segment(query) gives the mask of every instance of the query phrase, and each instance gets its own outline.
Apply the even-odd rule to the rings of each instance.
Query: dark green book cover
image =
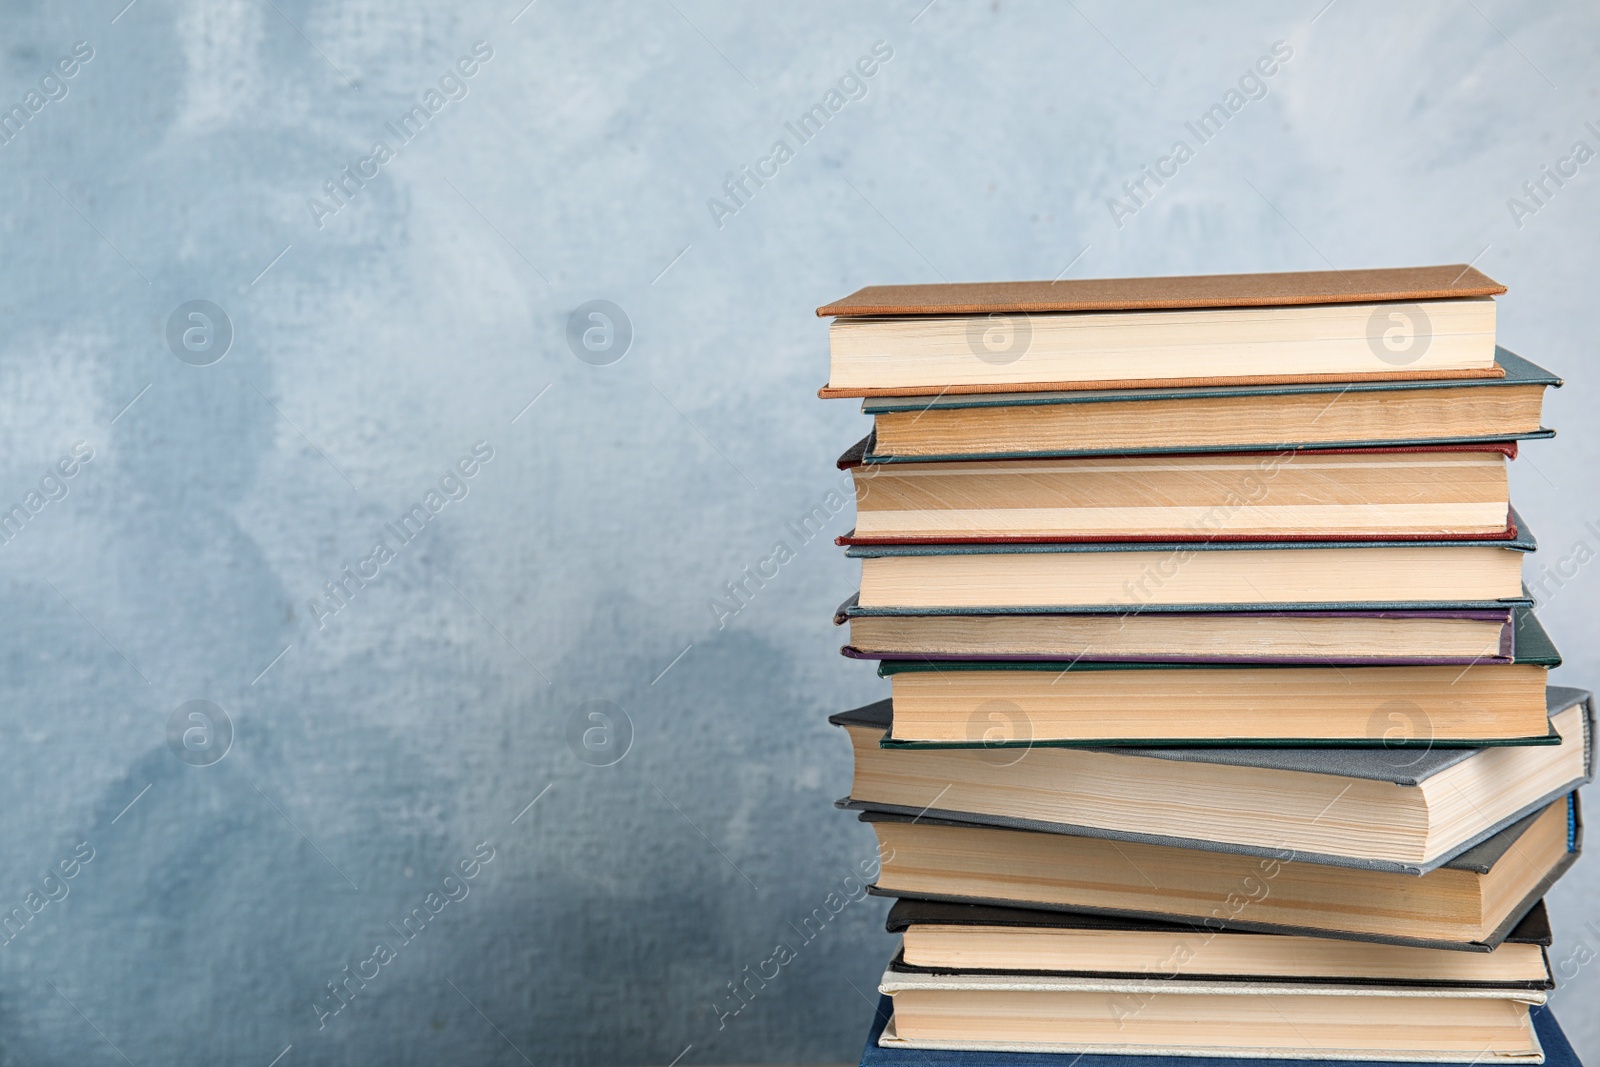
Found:
[[[861,409],[868,415],[960,409],[1079,405],[1121,401],[1175,401],[1234,397],[1425,391],[1468,387],[1488,389],[1525,386],[1561,387],[1561,378],[1502,347],[1496,347],[1495,362],[1505,371],[1504,377],[1492,378],[1230,386],[1224,385],[1139,389],[1121,389],[1002,394],[948,394],[937,397],[898,397],[866,398]],[[1220,450],[1202,446],[1022,451],[895,456],[876,452],[875,436],[871,435],[845,455],[854,463],[933,462],[983,459],[1062,458],[1116,455],[1202,453]],[[1437,445],[1470,442],[1491,443],[1554,437],[1553,430],[1542,428],[1528,433],[1466,437],[1355,439],[1309,443],[1290,441],[1230,445],[1225,451],[1244,452]]]

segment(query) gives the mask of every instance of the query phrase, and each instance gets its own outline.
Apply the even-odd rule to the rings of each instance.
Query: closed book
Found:
[[[1497,946],[1575,860],[1581,848],[1582,825],[1577,792],[1573,792],[1421,875],[1393,870],[1303,862],[1289,847],[1269,856],[967,824],[924,816],[865,811],[859,817],[877,833],[883,867],[871,892],[888,896],[1198,922],[1207,928],[1289,933],[1485,952]]]
[[[1545,950],[1553,942],[1547,911],[1541,900],[1522,918],[1499,946],[1488,952],[1465,952],[1319,937],[1212,930],[1200,924],[904,899],[896,900],[885,922],[888,932],[900,935],[902,947],[889,966],[893,972],[934,974],[995,973],[1138,979],[1149,982],[1184,979],[1501,988],[1552,989],[1554,984]]]
[[[830,378],[822,396],[911,395],[1190,383],[1486,377],[1500,373],[1494,361],[1496,296],[1505,288],[1467,264],[1393,269],[1062,281],[870,287],[818,309],[819,316],[835,316],[830,332]]]
[[[1291,1067],[1332,1067],[1353,1061],[1324,1058],[1271,1059],[1230,1055],[1203,1057],[1128,1053],[1106,1054],[1060,1054],[987,1050],[966,1051],[913,1049],[882,1041],[893,1019],[892,1000],[880,994],[859,1067]],[[1542,1050],[1546,1067],[1583,1067],[1547,1004],[1531,1011],[1532,1024]],[[1369,1064],[1393,1061],[1361,1061]]]
[[[1548,1000],[1547,990],[1522,987],[1445,986],[1378,983],[1290,983],[1267,980],[1160,979],[998,974],[933,974],[888,970],[878,988],[893,999],[894,1031],[884,1042],[919,1049],[994,1049],[1024,1052],[1113,1054],[1134,1051],[1168,1055],[1213,1055],[1447,1063],[1540,1063],[1543,1056],[1528,1012]]]
[[[863,561],[858,603],[867,608],[902,609],[909,614],[934,612],[999,613],[1044,612],[1134,613],[1157,610],[1227,610],[1277,608],[1307,610],[1402,610],[1430,607],[1492,608],[1529,603],[1520,578],[1524,556],[1537,547],[1531,530],[1513,508],[1510,519],[1517,536],[1509,540],[1256,541],[1033,543],[850,546],[845,555]]]
[[[882,744],[894,716],[889,700],[830,717],[850,735],[855,758],[851,795],[836,803],[843,809],[925,817],[966,824],[1271,857],[1290,851],[1301,861],[1418,874],[1434,869],[1593,778],[1595,760],[1594,703],[1586,691],[1551,686],[1547,693],[1548,722],[1558,745],[1476,748],[1318,748],[1224,747],[1166,748],[930,748]],[[1419,726],[1396,710],[1379,725],[1414,730]]]
[[[1411,745],[1437,747],[1549,742],[1545,678],[1561,657],[1531,611],[1520,613],[1513,657],[1509,663],[1483,662],[1462,667],[1433,665],[1340,667],[1331,665],[1100,662],[1088,657],[1068,661],[884,660],[877,670],[891,681],[895,712],[890,740],[983,748],[1024,748],[1045,744],[1331,744],[1380,747]],[[1411,729],[1394,729],[1403,720]]]
[[[852,473],[857,499],[857,525],[840,544],[994,543],[1117,540],[1129,541],[1438,539],[1451,538],[1514,539],[1516,532],[1509,522],[1508,460],[1516,456],[1515,442],[1387,448],[1055,458],[883,464],[841,462]]]
[[[1562,385],[1561,378],[1504,348],[1496,348],[1495,361],[1502,376],[1470,379],[1211,386],[988,394],[969,393],[897,398],[867,398],[861,410],[873,418],[872,432],[851,458],[856,462],[888,463],[1225,451],[1282,451],[1308,448],[1395,447],[1462,442],[1503,442],[1554,436],[1541,420],[1544,391]]]
[[[835,624],[849,626],[849,643],[840,650],[846,657],[871,660],[1004,661],[1096,660],[1101,662],[1234,663],[1315,663],[1340,665],[1506,663],[1514,658],[1515,616],[1525,608],[1364,611],[1241,610],[1226,612],[1055,613],[942,613],[908,614],[901,610],[862,608],[854,594],[835,612]]]

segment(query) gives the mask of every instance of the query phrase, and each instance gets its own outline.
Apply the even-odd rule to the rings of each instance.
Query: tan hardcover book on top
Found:
[[[1408,268],[1146,278],[868,287],[817,310],[835,319],[830,328],[831,370],[823,397],[900,396],[1204,384],[1496,377],[1504,373],[1495,364],[1495,297],[1506,289],[1468,264]]]

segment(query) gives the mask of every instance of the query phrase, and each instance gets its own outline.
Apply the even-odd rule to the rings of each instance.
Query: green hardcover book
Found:
[[[1544,390],[1562,385],[1561,378],[1504,348],[1495,348],[1495,363],[1504,376],[1453,380],[1407,380],[1186,387],[868,398],[861,409],[874,418],[874,432],[862,446],[860,459],[868,463],[1034,457],[1409,446],[1459,442],[1503,442],[1553,436],[1540,422]]]
[[[1512,661],[1456,665],[1367,666],[1066,661],[882,661],[878,672],[891,680],[895,714],[890,742],[975,747],[1051,745],[1335,745],[1381,747],[1437,747],[1552,743],[1545,707],[1547,671],[1560,663],[1560,655],[1532,612],[1520,612]]]

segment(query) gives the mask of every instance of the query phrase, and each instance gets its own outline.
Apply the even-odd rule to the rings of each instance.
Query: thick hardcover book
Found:
[[[1272,452],[1310,448],[1410,447],[1429,444],[1501,442],[1554,437],[1539,421],[1542,390],[1563,385],[1558,376],[1504,348],[1496,348],[1495,359],[1504,376],[1472,379],[1213,386],[867,398],[861,410],[874,418],[874,431],[842,459],[840,465],[1229,451]]]
[[[1095,748],[1069,752],[973,746],[958,751],[869,740],[892,727],[892,702],[882,701],[829,718],[850,731],[858,753],[853,795],[835,802],[842,809],[939,819],[954,823],[1108,839],[1263,857],[1280,856],[1287,847],[1303,862],[1419,874],[1436,868],[1593,779],[1596,757],[1595,709],[1588,691],[1550,686],[1546,695],[1552,737],[1562,753],[1508,751],[1498,747],[1460,748],[1211,747]],[[1479,818],[1477,827],[1461,823],[1450,835],[1422,840],[1408,830],[1362,834],[1357,848],[1322,826],[1328,798],[1367,798],[1368,781],[1399,787],[1379,811],[1417,812],[1428,827],[1435,807],[1466,803]],[[1255,811],[1280,812],[1279,822],[1263,832]],[[1199,817],[1183,799],[1190,794],[1207,798]],[[1156,770],[1150,759],[1188,766]],[[1341,820],[1356,819],[1351,799]],[[1052,791],[1039,781],[1065,783]]]
[[[880,1043],[894,1013],[890,996],[880,995],[860,1062],[860,1067],[1344,1067],[1354,1061],[1326,1060],[1282,1060],[1225,1056],[1207,1057],[1120,1054],[1061,1054],[988,1051],[952,1051],[885,1047]],[[1532,1009],[1533,1027],[1544,1052],[1544,1067],[1583,1067],[1547,1004]],[[1363,1067],[1400,1067],[1392,1063],[1385,1064],[1368,1062]]]
[[[1217,915],[1202,881],[1215,877],[1238,890],[1243,878],[1261,881],[1257,867],[1276,869],[1297,866],[1293,861],[1241,857],[1235,874],[1208,870],[1203,879],[1194,862],[1217,853],[1131,843],[1126,846],[1148,862],[1171,860],[1187,873],[1172,876],[1185,884],[1180,897],[1152,882],[1149,894],[1131,882],[1113,895],[1102,895],[1099,881],[1071,887],[1073,900],[1049,899],[1055,886],[1050,872],[1031,867],[1028,886],[1018,886],[1014,897],[930,891],[892,882],[891,863],[898,851],[880,834],[880,850],[887,848],[884,870],[868,891],[875,895],[998,907],[1101,914],[1184,923],[1201,922],[1209,929],[1291,934],[1464,951],[1490,951],[1502,944],[1529,911],[1574,863],[1582,850],[1582,816],[1577,791],[1564,800],[1528,816],[1422,876],[1379,870],[1362,873],[1335,866],[1309,865],[1305,869],[1330,872],[1335,883],[1358,880],[1366,887],[1355,892],[1374,892],[1380,880],[1387,896],[1404,885],[1409,907],[1424,907],[1426,880],[1448,871],[1485,877],[1502,873],[1532,884],[1503,909],[1485,904],[1481,922],[1496,924],[1468,940],[1394,932],[1387,920],[1380,925],[1362,912],[1329,915],[1329,926],[1259,919],[1270,906],[1287,907],[1292,903],[1268,887],[1253,912],[1248,900],[1235,912]],[[973,834],[996,835],[994,843],[1015,855],[1014,835],[1032,836],[1036,831],[990,829],[927,816],[865,811],[858,816],[864,823],[933,828],[936,834],[966,831],[961,839],[969,849],[981,843]],[[1530,867],[1528,842],[1556,828],[1561,832],[1553,862]],[[1139,862],[1113,842],[1110,847],[1129,865]],[[1142,906],[1135,896],[1170,902],[1159,907]],[[941,873],[927,870],[917,877]]]

